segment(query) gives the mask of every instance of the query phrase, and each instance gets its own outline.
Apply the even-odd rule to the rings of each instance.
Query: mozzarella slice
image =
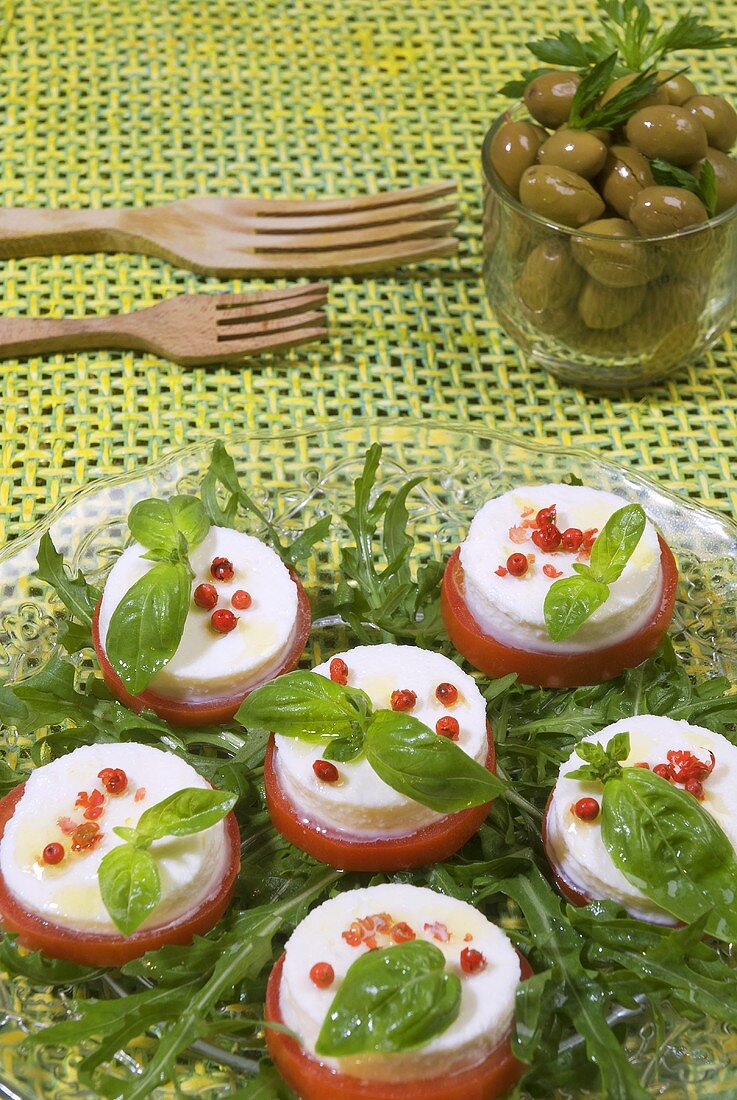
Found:
[[[459,549],[464,576],[466,604],[482,630],[508,645],[531,651],[566,653],[586,652],[611,645],[635,633],[651,618],[658,606],[662,591],[661,555],[657,532],[649,521],[634,552],[618,580],[612,584],[609,598],[568,640],[554,643],[550,638],[545,623],[543,607],[548,589],[557,577],[547,577],[542,568],[549,564],[564,577],[573,576],[578,554],[561,550],[549,553],[539,549],[531,540],[532,529],[522,527],[525,518],[533,522],[538,509],[557,505],[557,525],[561,533],[568,528],[601,530],[613,512],[631,502],[614,494],[581,486],[553,484],[521,487],[488,501],[474,517],[467,537]],[[505,567],[508,557],[518,551],[536,558],[522,577],[496,575],[497,567]],[[510,530],[524,542],[512,541]]]
[[[212,583],[220,594],[217,607],[230,609],[238,618],[237,626],[228,634],[219,634],[210,626],[211,612],[191,604],[180,645],[171,659],[150,681],[150,689],[164,696],[193,702],[219,698],[242,692],[278,671],[294,640],[298,605],[298,589],[288,569],[273,550],[255,537],[227,528],[212,526],[203,541],[189,555],[193,571],[192,592],[201,583]],[[128,591],[155,563],[144,558],[145,549],[138,543],[123,551],[111,571],[105,585],[99,616],[100,637],[104,648],[114,610]],[[209,571],[214,557],[226,557],[236,569],[232,581],[215,581]],[[230,599],[237,589],[245,589],[253,598],[248,610],[235,610]]]
[[[78,931],[119,935],[101,899],[97,872],[104,855],[123,842],[112,830],[117,826],[134,826],[144,811],[179,790],[190,787],[209,789],[209,784],[191,766],[173,754],[137,743],[86,745],[32,772],[0,842],[0,871],[10,892],[25,909],[50,921]],[[226,870],[228,859],[225,825],[221,822],[192,836],[163,838],[154,842],[150,850],[155,857],[161,880],[161,902],[140,928],[157,927],[185,916],[216,892]],[[96,788],[105,794],[104,811],[97,821],[103,838],[87,851],[72,852],[69,830],[84,823],[84,809],[74,806],[80,791],[91,793]],[[126,792],[112,797],[106,794],[98,773],[106,767],[123,769],[129,781]],[[51,842],[62,843],[66,855],[60,864],[49,866],[41,860],[44,847]]]
[[[673,923],[673,918],[653,903],[615,866],[602,840],[600,818],[593,822],[580,821],[570,810],[580,797],[593,796],[601,803],[602,789],[600,784],[565,778],[567,774],[583,763],[575,752],[561,768],[548,811],[547,822],[548,848],[563,877],[596,899],[611,899],[620,903],[634,916],[659,923]],[[616,722],[584,741],[606,744],[613,735],[624,730],[630,734],[630,754],[625,764],[646,763],[652,767],[667,762],[666,753],[670,750],[689,750],[706,763],[710,762],[709,751],[713,752],[717,763],[703,785],[704,797],[702,805],[717,821],[737,850],[737,808],[733,797],[737,786],[737,748],[720,735],[701,727],[662,716],[641,715]]]
[[[443,816],[392,789],[376,773],[365,758],[337,765],[341,778],[335,783],[323,782],[316,777],[312,766],[325,752],[325,744],[277,736],[276,774],[284,792],[304,817],[313,823],[352,835],[389,837],[407,834],[440,820]],[[447,657],[412,646],[380,644],[371,646],[360,646],[339,655],[347,664],[349,671],[348,685],[366,691],[375,708],[389,708],[392,691],[406,688],[415,692],[418,701],[410,713],[434,731],[439,718],[447,714],[456,717],[460,727],[458,746],[480,763],[485,763],[488,751],[485,702],[473,679]],[[452,707],[443,706],[435,697],[436,687],[447,681],[458,689],[458,699]],[[315,667],[315,672],[329,679],[329,661]]]
[[[399,1081],[448,1074],[479,1063],[498,1046],[512,1027],[516,989],[520,981],[520,959],[504,933],[470,905],[426,888],[394,883],[344,892],[313,910],[298,926],[287,943],[280,992],[280,1007],[285,1025],[293,1030],[307,1053],[343,1073],[369,1080]],[[333,999],[352,962],[369,948],[364,944],[350,946],[342,936],[354,920],[377,914],[388,914],[394,923],[406,922],[418,937],[434,944],[445,954],[447,970],[458,975],[463,985],[459,1016],[448,1029],[415,1050],[380,1055],[369,1054],[338,1059],[316,1056],[315,1044]],[[320,989],[310,980],[310,970],[316,962],[329,962],[336,976],[330,988]],[[460,955],[465,946],[482,952],[487,966],[473,974],[462,973]],[[389,946],[392,941],[388,935],[378,935],[378,947]]]

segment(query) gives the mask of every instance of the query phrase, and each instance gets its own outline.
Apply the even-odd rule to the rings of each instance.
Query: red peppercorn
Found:
[[[215,557],[211,563],[210,570],[212,577],[217,580],[224,581],[230,581],[234,575],[234,567],[231,561],[224,557]]]
[[[449,715],[445,715],[439,719],[436,724],[436,733],[442,736],[448,737],[450,740],[457,741],[459,736],[460,728],[457,719]]]
[[[411,941],[416,939],[416,934],[412,928],[404,921],[395,923],[391,931],[391,938],[396,943],[402,943]]]
[[[222,634],[226,634],[230,632],[236,627],[238,620],[236,616],[228,609],[222,608],[213,612],[210,622],[213,629],[217,632]]]
[[[661,777],[666,780],[671,781],[672,777],[670,766],[667,764],[658,764],[652,768],[653,773]]]
[[[552,564],[546,563],[543,567],[543,571],[544,575],[552,579],[560,578],[563,574],[561,570],[556,569]]]
[[[50,865],[58,865],[64,858],[65,852],[64,848],[60,843],[52,842],[45,846],[42,855],[43,862]]]
[[[574,815],[583,821],[593,821],[598,817],[600,810],[599,802],[594,798],[590,797],[585,797],[578,800],[572,808]]]
[[[506,567],[509,573],[514,576],[522,576],[528,571],[528,561],[526,555],[519,553],[514,553],[507,558]]]
[[[502,566],[500,566],[495,570],[495,574],[501,577],[506,576],[508,572],[506,568]]]
[[[456,703],[458,696],[458,690],[453,684],[445,682],[438,685],[435,692],[436,699],[446,706],[451,706]]]
[[[549,525],[555,525],[557,518],[556,504],[548,507],[539,510],[535,517],[535,522],[538,528],[543,528]]]
[[[231,596],[231,602],[234,607],[239,610],[245,610],[251,607],[252,601],[251,595],[246,590],[238,590]]]
[[[336,782],[339,778],[339,772],[337,768],[332,762],[321,759],[317,759],[313,764],[313,770],[318,779],[322,781],[331,783]]]
[[[342,658],[336,657],[330,661],[329,670],[331,680],[342,685],[346,685],[348,681],[349,670],[345,661]]]
[[[392,692],[390,702],[391,709],[394,711],[411,711],[417,703],[417,697],[415,692],[409,689],[401,689]]]
[[[561,544],[563,549],[567,551],[574,552],[579,550],[583,541],[583,530],[575,528],[567,528],[561,535]]]
[[[108,793],[114,795],[121,794],[126,790],[128,783],[128,779],[126,773],[121,769],[112,769],[108,768],[102,770],[98,775]]]
[[[193,595],[194,603],[199,607],[206,610],[210,610],[215,607],[218,601],[218,594],[215,586],[209,583],[202,583],[196,587]]]
[[[561,534],[557,527],[553,524],[550,524],[532,532],[532,539],[536,546],[542,550],[550,552],[556,550],[559,546],[561,542]]]
[[[598,533],[598,528],[588,529],[583,532],[583,550],[590,550],[592,547]]]
[[[464,973],[469,974],[477,973],[485,969],[487,962],[484,956],[481,952],[474,948],[464,947],[460,954],[460,958],[461,968]]]
[[[71,846],[73,851],[83,851],[89,849],[98,841],[103,837],[98,824],[91,822],[78,826],[71,835]]]
[[[327,988],[333,983],[335,975],[332,965],[326,962],[318,962],[310,969],[309,976],[313,983],[319,988]]]

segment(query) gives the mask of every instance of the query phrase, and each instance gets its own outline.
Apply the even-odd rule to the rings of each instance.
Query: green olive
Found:
[[[684,189],[665,186],[653,186],[640,191],[630,209],[630,219],[643,237],[656,237],[676,233],[686,228],[703,224],[708,221],[707,211],[699,199],[692,193]]]
[[[535,78],[526,87],[524,93],[524,101],[531,115],[544,126],[556,129],[568,120],[573,98],[582,78],[577,72],[551,71]]]
[[[667,100],[671,105],[682,106],[690,98],[698,94],[695,86],[685,75],[669,70],[659,70],[656,75],[662,81],[661,88],[667,93]]]
[[[627,86],[639,75],[634,73],[621,77],[616,80],[608,87],[599,100],[599,106],[604,105]],[[636,109],[640,109],[650,106],[669,103],[669,98],[667,92],[661,88],[657,88],[651,93],[644,96],[633,105]]]
[[[516,198],[519,193],[519,183],[524,170],[535,163],[542,140],[540,134],[546,132],[531,123],[522,121],[505,123],[495,134],[491,144],[490,153],[491,167],[508,192]]]
[[[603,167],[607,154],[607,146],[592,134],[585,131],[570,129],[563,127],[547,139],[538,149],[538,159],[541,164],[563,167],[589,180],[597,175]]]
[[[604,144],[607,148],[611,147],[614,139],[612,131],[602,128],[596,128],[589,131],[588,132]]]
[[[708,145],[726,153],[732,146],[737,138],[737,111],[724,97],[709,95],[696,95],[687,101],[684,106],[703,126],[707,135]]]
[[[664,257],[640,238],[633,224],[625,219],[609,218],[592,222],[581,228],[595,237],[573,237],[572,250],[576,260],[592,278],[609,287],[630,287],[644,285],[660,275],[664,265]]]
[[[593,279],[588,279],[578,300],[578,309],[580,317],[590,329],[612,329],[628,322],[638,313],[645,296],[645,290],[642,286],[613,288],[605,286]]]
[[[613,145],[609,151],[604,167],[597,181],[600,191],[607,205],[625,219],[628,215],[630,206],[639,191],[654,184],[654,180],[648,160],[636,149],[628,145]]]
[[[529,209],[549,221],[568,226],[578,227],[601,216],[604,211],[604,202],[588,181],[567,169],[536,164],[526,170],[520,182],[520,201]]]
[[[715,213],[719,214],[737,204],[737,160],[716,149],[708,148],[706,158],[711,164],[714,170],[717,188],[717,196]],[[689,170],[698,176],[705,160],[702,160],[691,166]]]
[[[668,105],[658,105],[638,111],[626,123],[626,134],[628,141],[647,157],[663,159],[674,165],[686,165],[706,155],[707,143],[706,132],[701,122],[687,108]]]
[[[582,272],[574,260],[566,241],[550,238],[537,246],[527,258],[518,285],[518,293],[530,310],[534,311],[556,309],[564,305],[579,293],[583,277]]]

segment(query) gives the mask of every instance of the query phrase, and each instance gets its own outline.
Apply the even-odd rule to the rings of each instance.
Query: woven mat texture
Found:
[[[485,301],[480,279],[479,148],[485,128],[503,104],[495,89],[527,63],[525,39],[551,29],[551,17],[583,27],[589,11],[574,3],[425,0],[110,0],[22,0],[0,5],[7,32],[0,53],[1,201],[3,205],[95,206],[156,203],[202,193],[310,197],[408,185],[448,176],[461,181],[462,255],[385,277],[333,281],[330,345],[261,359],[246,369],[185,370],[150,355],[101,352],[0,362],[1,540],[26,528],[65,493],[92,478],[133,467],[197,437],[219,437],[251,427],[280,429],[338,418],[406,416],[469,422],[548,442],[582,445],[631,465],[714,506],[734,511],[737,489],[732,469],[737,430],[737,344],[734,332],[694,369],[643,394],[604,398],[556,383],[542,369],[527,363],[500,331]],[[183,291],[239,287],[178,271],[164,262],[130,256],[90,256],[7,261],[2,282],[2,312],[38,316],[128,310]],[[701,86],[737,97],[735,53],[730,50],[693,61]],[[729,27],[737,14],[737,2],[703,5],[711,20]],[[675,1],[657,9],[673,16],[682,10]]]

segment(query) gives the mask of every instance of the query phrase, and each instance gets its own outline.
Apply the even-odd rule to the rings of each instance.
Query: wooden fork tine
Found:
[[[261,332],[287,332],[297,328],[327,323],[325,315],[321,309],[281,318],[239,318],[226,327],[221,325],[217,327],[217,342],[226,342],[246,339]]]
[[[240,225],[247,229],[254,229],[260,233],[280,233],[346,229],[379,225],[396,222],[431,220],[447,216],[455,216],[457,209],[457,200],[453,197],[439,201],[433,200],[409,204],[403,203],[343,213],[337,212],[321,215],[317,213],[305,215],[254,215],[250,208],[241,215],[234,211]]]
[[[243,324],[252,324],[262,321],[274,321],[280,318],[299,317],[320,308],[325,305],[326,297],[320,297],[308,296],[303,299],[290,299],[283,302],[279,302],[239,307],[233,306],[226,310],[216,312],[216,325],[220,328],[227,328]]]
[[[244,239],[244,248],[249,251],[266,252],[273,250],[279,251],[312,252],[339,250],[352,247],[368,247],[374,244],[387,244],[421,238],[449,236],[458,223],[458,219],[446,219],[431,221],[412,221],[384,224],[368,228],[331,231],[328,221],[323,232],[286,234],[263,234],[259,232],[248,242]]]
[[[458,240],[453,237],[429,237],[359,248],[296,252],[273,250],[243,254],[242,269],[273,277],[287,276],[297,272],[319,274],[363,274],[390,268],[424,259],[452,255],[458,250]],[[241,269],[233,262],[229,269],[224,269],[224,274]]]
[[[404,203],[410,204],[422,201],[432,196],[440,196],[450,194],[456,191],[458,184],[454,181],[440,181],[427,185],[346,198],[310,200],[288,200],[276,199],[254,200],[253,209],[268,215],[295,215],[322,214],[367,210]]]
[[[321,282],[314,282],[294,285],[288,287],[258,291],[238,292],[217,294],[216,310],[227,310],[235,307],[274,303],[282,303],[294,298],[301,298],[309,295],[326,299],[328,292],[328,284]]]
[[[226,341],[219,345],[216,362],[237,359],[252,355],[271,348],[286,349],[317,340],[323,340],[328,334],[327,325],[317,325],[309,327],[303,327],[283,332],[269,332],[238,340]]]

